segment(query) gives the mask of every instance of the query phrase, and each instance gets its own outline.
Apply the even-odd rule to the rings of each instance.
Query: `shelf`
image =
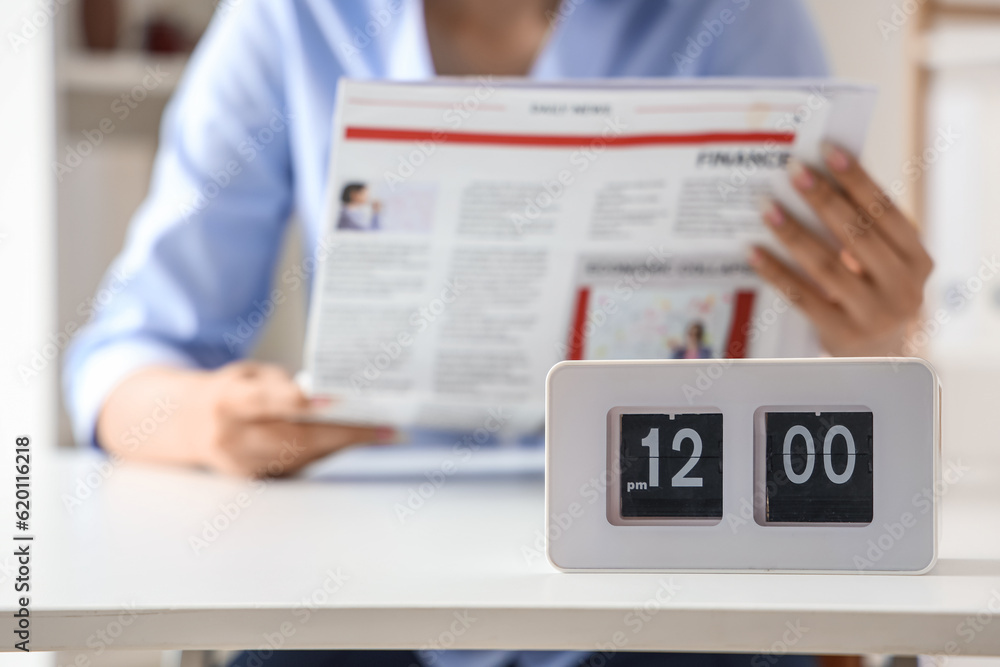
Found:
[[[188,55],[164,56],[125,51],[97,54],[76,51],[67,53],[60,58],[57,71],[59,84],[63,91],[115,95],[126,94],[137,86],[143,89],[151,96],[169,96],[176,87],[188,59]],[[151,79],[150,72],[157,75]]]
[[[952,25],[935,27],[925,32],[922,38],[920,60],[927,68],[936,69],[976,66],[993,66],[1000,65],[1000,23],[992,25]]]
[[[964,16],[972,18],[1000,18],[1000,0],[936,0],[930,8],[935,16],[950,16],[959,17]]]

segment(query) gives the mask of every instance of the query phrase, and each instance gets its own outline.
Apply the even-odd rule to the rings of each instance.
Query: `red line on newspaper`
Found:
[[[746,357],[746,340],[755,297],[755,292],[747,290],[736,291],[732,322],[726,346],[725,358],[742,358]]]
[[[361,98],[349,98],[349,103],[354,105],[367,106],[403,107],[418,108],[430,108],[451,109],[455,107],[455,102],[441,102],[410,100],[396,100]],[[477,105],[476,110],[501,111],[506,110],[506,106],[499,104],[484,104]]]
[[[570,334],[570,339],[568,349],[567,360],[582,360],[583,356],[586,320],[590,291],[589,287],[581,287],[578,292],[573,324]]]
[[[717,132],[682,134],[655,134],[618,136],[538,135],[461,132],[434,130],[413,130],[359,127],[346,127],[344,139],[394,141],[429,141],[468,144],[578,147],[588,145],[595,141],[601,141],[609,147],[623,147],[649,145],[693,145],[717,143],[764,143],[770,141],[780,144],[792,144],[796,134],[787,132]]]

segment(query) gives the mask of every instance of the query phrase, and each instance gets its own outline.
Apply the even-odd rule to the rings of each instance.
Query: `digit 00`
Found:
[[[856,444],[850,430],[842,425],[835,425],[827,431],[823,444],[823,463],[825,472],[829,480],[835,484],[843,484],[850,480],[855,467]],[[813,472],[815,463],[815,442],[812,434],[804,425],[794,425],[786,433],[783,443],[783,465],[786,476],[793,484],[804,484],[809,480]],[[833,469],[832,452],[833,441],[837,435],[843,436],[847,447],[847,464],[843,472],[838,473]],[[796,436],[802,436],[806,445],[807,454],[805,469],[801,472],[794,472],[791,456],[791,446]]]

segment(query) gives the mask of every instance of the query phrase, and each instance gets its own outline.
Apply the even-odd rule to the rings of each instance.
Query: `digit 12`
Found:
[[[680,452],[684,439],[691,439],[693,446],[693,450],[687,462],[671,479],[671,487],[703,487],[703,481],[702,477],[691,477],[687,476],[695,467],[701,458],[703,449],[703,441],[698,432],[690,428],[682,428],[675,433],[671,447],[673,451]],[[649,456],[649,487],[659,487],[659,427],[653,427],[645,438],[641,442],[642,446],[648,448]]]

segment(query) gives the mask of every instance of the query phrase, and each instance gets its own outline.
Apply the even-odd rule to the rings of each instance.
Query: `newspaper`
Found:
[[[872,88],[827,80],[721,79],[686,81],[653,79],[543,83],[484,78],[402,82],[340,81],[328,181],[327,232],[313,290],[302,383],[311,395],[335,398],[319,418],[354,423],[515,434],[539,430],[544,418],[544,379],[551,365],[564,359],[810,357],[820,351],[807,322],[781,296],[764,285],[746,263],[750,244],[775,245],[759,216],[762,197],[773,196],[818,230],[818,221],[790,187],[784,169],[790,155],[819,166],[822,138],[859,153],[876,96]]]

